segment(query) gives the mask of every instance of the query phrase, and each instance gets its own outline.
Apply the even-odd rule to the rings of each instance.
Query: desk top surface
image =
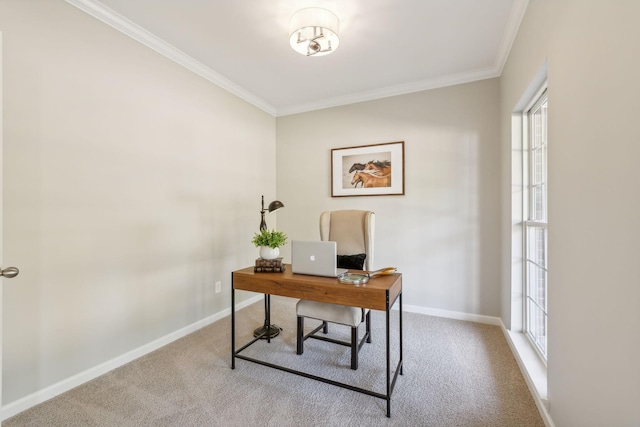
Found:
[[[270,294],[302,299],[381,310],[386,310],[391,307],[402,290],[402,275],[399,273],[371,278],[366,284],[360,285],[344,284],[339,282],[337,278],[292,274],[290,265],[285,265],[285,272],[271,273],[260,273],[254,272],[254,266],[232,272],[234,289]]]

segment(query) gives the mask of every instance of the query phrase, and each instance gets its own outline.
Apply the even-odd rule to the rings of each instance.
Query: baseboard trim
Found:
[[[479,323],[495,325],[499,325],[502,323],[500,317],[481,315],[473,314],[439,309],[429,308],[419,306],[405,305],[402,306],[404,311],[433,316],[474,322]]]
[[[185,327],[124,354],[87,370],[65,379],[57,383],[3,406],[0,410],[0,422],[10,418],[24,411],[109,372],[151,352],[230,315],[231,309],[227,308],[206,318]],[[263,299],[263,295],[259,294],[236,305],[237,311]]]

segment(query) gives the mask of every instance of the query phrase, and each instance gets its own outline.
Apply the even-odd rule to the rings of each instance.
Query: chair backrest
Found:
[[[321,240],[326,241],[335,241],[337,244],[337,255],[345,255],[366,254],[364,269],[369,271],[373,270],[374,246],[375,212],[360,210],[339,210],[337,211],[324,211],[320,216],[320,232]]]

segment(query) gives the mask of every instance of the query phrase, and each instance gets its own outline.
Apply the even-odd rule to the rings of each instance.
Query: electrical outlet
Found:
[[[215,293],[220,293],[221,291],[221,281],[216,281],[215,284]]]

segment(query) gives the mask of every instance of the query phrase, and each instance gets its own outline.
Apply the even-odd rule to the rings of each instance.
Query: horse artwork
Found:
[[[354,173],[353,178],[351,182],[356,188],[358,183],[361,183],[363,188],[391,187],[391,175],[379,175],[373,172],[362,170]]]
[[[387,187],[391,186],[390,180],[391,174],[391,161],[387,160],[381,161],[369,161],[366,163],[354,163],[350,168],[348,173],[356,172],[353,176],[351,183],[356,189],[359,183],[362,188],[383,187]],[[384,178],[382,179],[367,179],[365,175],[371,175],[378,178]]]
[[[332,149],[332,197],[345,196],[390,195],[404,194],[404,142],[396,142],[338,149]]]

